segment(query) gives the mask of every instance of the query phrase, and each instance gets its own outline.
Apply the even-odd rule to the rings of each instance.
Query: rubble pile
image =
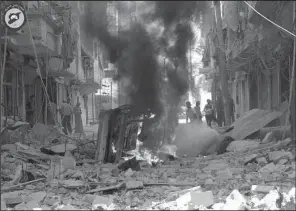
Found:
[[[285,209],[295,209],[295,146],[291,145],[292,140],[288,138],[283,141],[275,141],[260,143],[256,141],[234,141],[228,146],[226,154],[214,155],[192,158],[180,158],[163,162],[153,163],[133,158],[118,164],[102,164],[90,159],[82,159],[74,146],[60,149],[63,144],[59,147],[55,146],[50,148],[53,152],[67,151],[64,155],[44,153],[33,147],[18,143],[1,145],[1,210],[31,210],[35,209],[54,210],[101,209],[107,210],[118,209],[195,209],[213,210],[220,209],[228,210]],[[247,147],[240,143],[249,142]]]

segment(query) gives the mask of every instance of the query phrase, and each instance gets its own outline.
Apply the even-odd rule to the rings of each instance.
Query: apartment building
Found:
[[[75,2],[65,1],[61,2],[57,1],[30,1],[25,2],[26,12],[28,18],[27,23],[22,29],[15,33],[9,33],[7,37],[7,59],[4,77],[3,98],[3,112],[4,116],[19,117],[26,120],[26,115],[25,106],[31,95],[35,95],[35,103],[36,111],[34,114],[35,121],[46,124],[56,124],[56,122],[61,122],[60,115],[57,109],[60,103],[68,98],[74,107],[79,99],[82,109],[82,117],[84,125],[96,120],[95,94],[100,87],[100,82],[103,75],[103,69],[100,64],[99,51],[99,44],[95,39],[84,33],[80,25],[80,19],[83,14],[83,6],[80,1]],[[31,41],[33,37],[35,50]],[[2,46],[5,40],[1,39]]]

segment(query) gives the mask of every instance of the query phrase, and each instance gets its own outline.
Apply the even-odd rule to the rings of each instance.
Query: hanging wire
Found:
[[[253,6],[251,6],[248,2],[244,1],[249,7],[259,15],[264,18],[264,19],[268,21],[279,28],[291,35],[291,36],[296,37],[296,35],[291,32],[288,30],[280,26],[269,19],[256,10]]]

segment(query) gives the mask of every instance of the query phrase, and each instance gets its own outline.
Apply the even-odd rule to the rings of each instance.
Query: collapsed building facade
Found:
[[[95,94],[101,86],[104,75],[104,70],[108,70],[108,60],[104,49],[100,42],[84,32],[81,18],[83,17],[85,11],[83,2],[74,2],[66,1],[62,2],[30,1],[25,3],[28,20],[26,24],[22,29],[15,33],[9,32],[6,37],[7,49],[7,56],[5,70],[3,80],[3,100],[1,105],[2,113],[2,121],[5,117],[14,118],[18,117],[23,120],[26,120],[26,105],[31,95],[35,95],[35,105],[34,122],[38,122],[53,125],[61,121],[59,112],[57,112],[57,108],[63,100],[69,99],[72,106],[76,105],[77,101],[81,102],[83,124],[85,125],[96,121],[100,109],[97,105],[96,100],[102,93]],[[5,36],[2,36],[1,43],[1,49],[4,50]],[[35,53],[31,40],[31,35],[35,43],[36,51]],[[117,93],[115,93],[113,98],[117,98]],[[1,36],[4,32],[4,26],[1,34]],[[38,70],[39,65],[41,77]]]
[[[276,26],[267,21],[259,15],[244,2],[237,2],[227,1],[221,3],[223,36],[224,42],[227,66],[229,92],[235,104],[235,118],[238,118],[248,111],[255,108],[270,110],[278,109],[281,110],[284,102],[289,100],[290,86],[291,77],[293,70],[293,37]],[[212,99],[216,99],[217,91],[221,90],[220,76],[217,58],[217,34],[214,24],[215,22],[213,8],[209,6],[203,17],[202,31],[204,50],[203,60],[204,68],[200,68],[200,73],[206,75],[207,79],[212,81]],[[291,32],[293,29],[293,2],[283,1],[269,1],[265,2],[255,1],[253,2],[247,2],[264,16]],[[271,126],[285,125],[285,116],[274,122]]]

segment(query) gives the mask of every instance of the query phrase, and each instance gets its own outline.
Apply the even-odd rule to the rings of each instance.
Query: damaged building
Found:
[[[293,37],[276,26],[263,18],[249,7],[253,7],[263,15],[289,31],[293,31],[293,2],[283,1],[269,1],[263,2],[259,1],[247,2],[250,6],[243,2],[226,1],[221,3],[223,38],[227,63],[228,83],[229,91],[235,105],[235,120],[248,111],[257,108],[267,110],[284,110],[288,105],[293,58]],[[200,68],[200,73],[206,75],[207,79],[212,81],[212,99],[216,99],[217,92],[221,91],[221,86],[219,68],[219,63],[217,55],[217,35],[213,9],[209,7],[203,17],[202,32],[204,49],[203,60],[204,68]],[[273,122],[269,126],[277,126],[286,124],[284,116]]]
[[[32,95],[36,96],[34,102],[36,110],[34,113],[34,122],[53,125],[61,121],[60,113],[56,110],[62,101],[68,99],[71,105],[75,106],[78,101],[81,103],[83,124],[86,125],[96,121],[100,109],[96,104],[96,92],[101,86],[102,78],[104,78],[104,71],[108,66],[108,61],[106,57],[106,53],[99,41],[92,37],[83,30],[81,18],[84,14],[84,2],[64,2],[30,1],[25,3],[27,19],[27,23],[22,29],[17,32],[8,32],[7,36],[1,36],[1,50],[4,51],[4,46],[7,46],[5,69],[3,80],[3,102],[1,105],[2,112],[1,121],[5,126],[5,119],[16,119],[26,120],[26,105]],[[32,44],[31,39],[34,40],[35,50]],[[2,30],[2,35],[5,35],[4,30]]]

